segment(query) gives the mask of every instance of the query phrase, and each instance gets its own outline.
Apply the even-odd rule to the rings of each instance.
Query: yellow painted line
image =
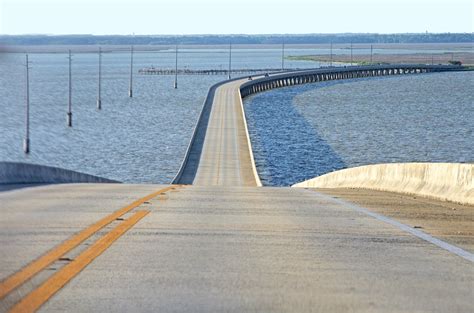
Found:
[[[51,251],[37,259],[19,271],[15,273],[0,283],[0,299],[4,298],[9,293],[16,288],[21,285],[46,267],[77,246],[82,242],[107,225],[116,219],[147,201],[163,193],[176,188],[178,186],[170,186],[159,190],[133,202],[127,206],[105,217],[59,245]]]
[[[59,271],[52,276],[40,286],[25,297],[10,310],[11,313],[15,313],[20,312],[24,313],[29,312],[34,312],[38,309],[59,290],[63,287],[89,264],[100,255],[122,235],[140,220],[150,212],[148,211],[138,211],[101,238],[70,263],[65,266]]]

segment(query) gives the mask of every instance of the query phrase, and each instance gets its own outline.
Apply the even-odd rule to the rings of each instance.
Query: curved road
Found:
[[[436,239],[409,225],[404,225],[355,205],[310,190],[291,188],[254,188],[260,183],[253,167],[238,86],[246,80],[239,80],[217,87],[210,112],[208,126],[201,150],[188,161],[198,166],[191,186],[126,185],[122,184],[72,184],[41,186],[11,186],[0,192],[0,312],[30,312],[38,309],[43,312],[385,312],[473,312],[473,254]]]
[[[274,73],[266,76],[255,76],[251,82],[246,79],[237,79],[221,83],[211,87],[185,159],[174,182],[178,183],[205,186],[261,186],[254,162],[244,114],[240,88],[244,95],[280,87],[326,80],[348,79],[356,77],[367,77],[371,76],[420,74],[432,71],[450,71],[463,70],[464,67],[440,65],[398,65],[359,66],[292,71]]]

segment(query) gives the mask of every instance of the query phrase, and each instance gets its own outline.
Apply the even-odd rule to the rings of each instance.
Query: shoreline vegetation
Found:
[[[404,64],[447,64],[451,61],[458,61],[462,62],[462,65],[470,66],[474,66],[474,53],[464,52],[457,52],[451,53],[448,52],[444,53],[414,53],[392,54],[373,54],[371,59],[371,54],[354,54],[352,58],[352,63],[355,65],[391,64],[397,63]],[[319,55],[290,55],[286,57],[287,60],[298,61],[311,61],[323,63],[331,63],[331,55]],[[333,54],[332,59],[332,63],[338,63],[351,64],[351,58],[350,54]]]
[[[425,54],[424,60],[431,59],[432,52],[436,59],[436,55],[448,53],[450,57],[453,52],[455,59],[461,53],[469,54],[471,59],[474,59],[472,43],[411,43],[405,44],[399,43],[357,44],[353,44],[354,60],[360,56],[370,60],[370,54],[368,54],[372,45],[376,56],[380,51],[389,50],[398,50],[403,54]],[[98,44],[73,45],[55,44],[8,45],[0,42],[0,53],[65,53],[70,49],[77,53],[87,53],[96,52],[100,46],[103,53],[116,52],[123,52],[127,53],[130,49],[130,45]],[[287,55],[291,56],[291,50],[306,49],[310,50],[315,49],[313,53],[317,56],[329,56],[330,44],[285,44]],[[229,43],[225,44],[180,44],[178,45],[181,50],[215,49],[217,53],[228,53]],[[135,51],[147,52],[168,51],[174,51],[176,45],[158,44],[154,45],[134,45]],[[282,50],[282,44],[233,44],[233,49],[252,49],[259,50],[272,49]],[[342,54],[350,56],[350,43],[333,45],[333,58]],[[359,55],[362,51],[366,56]]]
[[[300,34],[228,34],[172,35],[94,35],[90,34],[58,35],[37,34],[23,35],[0,35],[0,45],[123,45],[173,45],[177,44],[184,45],[217,45],[222,44],[227,45],[231,42],[235,44],[259,44],[264,45],[285,43],[290,45],[297,44],[343,44],[347,43],[360,44],[414,44],[421,43],[425,44],[434,43],[470,43],[474,42],[474,33],[429,33],[399,33],[390,34],[368,33]]]

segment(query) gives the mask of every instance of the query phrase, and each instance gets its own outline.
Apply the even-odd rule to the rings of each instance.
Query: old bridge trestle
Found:
[[[460,66],[420,65],[379,65],[377,66],[334,67],[311,70],[293,71],[286,73],[275,74],[270,76],[249,81],[241,85],[240,90],[242,97],[272,89],[303,84],[320,82],[325,81],[371,77],[382,76],[415,74],[433,72],[456,71],[460,70]]]

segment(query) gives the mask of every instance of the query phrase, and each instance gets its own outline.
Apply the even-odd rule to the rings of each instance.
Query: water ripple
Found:
[[[251,97],[245,101],[246,111],[257,167],[265,185],[288,185],[341,168],[375,163],[428,161],[437,162],[474,162],[474,98],[472,92],[474,88],[474,72],[458,73],[438,73],[414,76],[374,78],[320,83],[273,90]]]

